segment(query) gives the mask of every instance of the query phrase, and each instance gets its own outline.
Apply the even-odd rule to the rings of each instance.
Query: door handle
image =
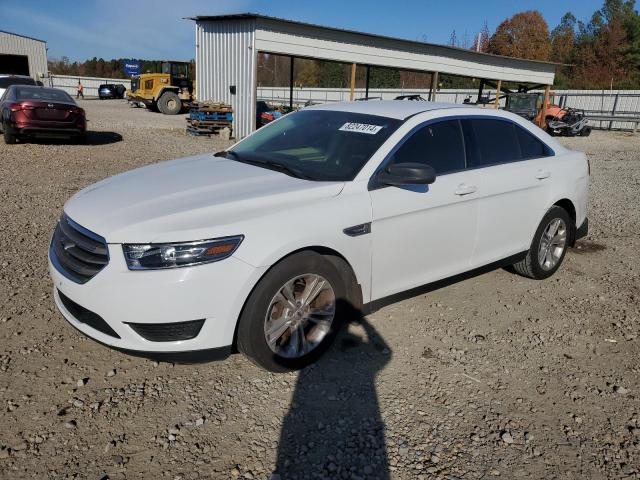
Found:
[[[468,185],[463,183],[458,186],[454,193],[457,195],[461,196],[470,194],[476,192],[477,188],[475,185]]]
[[[538,172],[536,174],[536,178],[540,180],[548,178],[551,176],[551,172],[544,170],[538,170]]]

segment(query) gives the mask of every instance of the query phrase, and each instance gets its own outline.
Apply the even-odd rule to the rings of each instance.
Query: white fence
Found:
[[[559,101],[560,96],[566,95],[566,106],[584,110],[587,115],[610,115],[618,117],[631,116],[640,117],[640,90],[554,90],[555,102]],[[302,105],[306,103],[323,103],[349,100],[350,92],[348,88],[294,88],[293,99],[295,105]],[[477,90],[471,89],[444,89],[437,92],[436,98],[437,102],[456,103],[462,103],[465,98],[470,98],[473,103],[477,97]],[[288,104],[290,92],[288,87],[258,87],[258,98],[275,103]],[[429,94],[429,89],[371,89],[369,91],[369,98],[392,99],[400,95],[417,94],[427,98]],[[632,129],[633,123],[620,121],[593,121],[589,122],[597,128]],[[365,98],[365,89],[356,89],[354,98]],[[485,89],[484,93],[494,97],[497,90]],[[500,106],[504,106],[503,98]]]
[[[116,84],[120,84],[124,85],[126,89],[130,89],[131,83],[130,79],[119,79],[92,77],[83,77],[51,74],[49,78],[43,79],[43,84],[64,90],[69,94],[75,97],[77,90],[78,81],[80,81],[84,87],[84,93],[85,97],[98,97],[98,86],[107,83]]]

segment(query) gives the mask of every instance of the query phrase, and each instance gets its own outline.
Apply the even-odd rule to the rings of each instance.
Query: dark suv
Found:
[[[124,98],[126,90],[125,86],[121,84],[101,84],[98,89],[98,95],[100,99],[120,99]]]

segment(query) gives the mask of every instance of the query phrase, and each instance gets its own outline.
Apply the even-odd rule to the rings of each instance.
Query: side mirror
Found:
[[[429,165],[418,163],[400,163],[393,164],[377,174],[376,178],[379,183],[396,186],[409,185],[425,185],[434,183],[436,179],[436,171]]]

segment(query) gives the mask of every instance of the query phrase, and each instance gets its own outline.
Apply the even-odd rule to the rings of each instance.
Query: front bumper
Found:
[[[57,270],[49,256],[49,270],[54,286],[54,295],[56,306],[69,323],[84,334],[105,345],[135,354],[157,358],[177,358],[184,356],[194,359],[224,356],[229,353],[233,340],[238,317],[249,293],[264,271],[233,257],[217,262],[198,266],[163,270],[141,271],[131,271],[127,268],[120,244],[108,244],[110,263],[86,283],[78,284],[69,279]],[[130,324],[159,324],[191,321],[204,318],[204,324],[195,338],[175,341],[151,341],[138,334]],[[82,319],[75,310],[75,316],[61,299],[59,292],[76,304],[100,317],[111,328],[98,330]]]

